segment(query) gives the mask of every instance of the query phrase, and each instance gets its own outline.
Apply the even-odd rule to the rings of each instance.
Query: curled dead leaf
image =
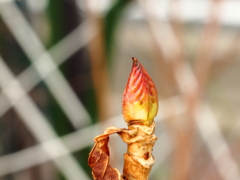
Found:
[[[122,180],[122,179],[118,170],[114,168],[111,167],[109,163],[110,157],[110,155],[108,145],[109,139],[109,135],[120,132],[122,130],[118,128],[111,127],[111,128],[106,129],[104,134],[101,135],[94,138],[95,143],[93,148],[89,155],[88,163],[92,170],[92,173],[94,180],[111,180]]]

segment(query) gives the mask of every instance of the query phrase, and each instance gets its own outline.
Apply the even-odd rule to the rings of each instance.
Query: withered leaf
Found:
[[[97,180],[122,180],[121,176],[118,170],[114,168],[111,167],[109,163],[110,157],[108,145],[109,139],[109,135],[120,132],[124,129],[122,129],[113,127],[109,127],[111,128],[106,129],[104,134],[98,136],[94,138],[95,143],[93,148],[89,155],[88,163],[92,170],[92,174],[94,179]]]

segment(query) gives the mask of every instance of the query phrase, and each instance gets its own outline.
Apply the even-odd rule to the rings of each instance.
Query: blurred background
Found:
[[[93,145],[93,138],[102,133],[106,127],[113,126],[121,128],[126,127],[121,114],[121,105],[122,95],[132,64],[131,56],[138,58],[148,71],[157,86],[159,97],[159,113],[155,120],[158,139],[154,147],[155,164],[152,169],[150,180],[240,180],[240,80],[240,54],[240,1],[234,0],[100,0],[0,0],[0,180],[92,180],[90,169],[87,164],[88,155]],[[123,155],[127,147],[116,134],[110,139],[111,155],[111,165],[122,171]]]

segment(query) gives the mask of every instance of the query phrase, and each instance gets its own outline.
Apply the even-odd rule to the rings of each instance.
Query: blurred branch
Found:
[[[53,57],[54,61],[55,59],[56,65],[52,70],[53,71],[45,71],[41,78],[37,73],[35,73],[34,67],[35,66],[31,65],[20,74],[18,75],[17,80],[18,81],[22,84],[26,92],[29,92],[36,85],[41,81],[55,74],[55,71],[58,67],[60,65],[69,57],[89,42],[95,35],[96,34],[90,34],[86,37],[86,22],[84,22],[80,25],[72,32],[58,43],[51,48],[50,49],[50,50],[44,53],[36,60],[40,62],[40,64],[44,62],[45,58],[48,54]],[[74,124],[77,128],[81,127],[90,122],[90,116],[82,105],[82,108],[78,109],[78,113],[82,115],[78,117],[80,121],[74,122]],[[8,103],[4,98],[2,93],[0,93],[0,101],[2,105],[0,109],[0,116],[2,115],[11,108],[11,104]],[[74,121],[74,117],[70,117],[70,120]],[[75,37],[79,37],[80,41]]]
[[[99,128],[99,124],[91,126],[78,131],[56,139],[48,140],[40,144],[30,148],[25,149],[21,151],[0,157],[0,176],[6,175],[6,174],[10,173],[14,173],[18,171],[26,169],[31,167],[51,160],[56,162],[58,158],[59,160],[57,161],[61,161],[61,159],[73,152],[80,150],[89,146],[93,144],[92,139],[97,135],[97,131]],[[49,156],[45,149],[45,148],[50,149],[53,147],[58,147],[60,142],[60,144],[62,143],[68,148],[69,152],[63,151],[59,151],[54,154],[54,156]],[[88,136],[85,135],[88,134]],[[91,132],[90,134],[88,133]]]
[[[96,90],[98,109],[99,113],[98,117],[100,121],[109,118],[111,114],[111,97],[109,81],[109,77],[107,67],[105,42],[104,41],[105,37],[104,36],[104,29],[103,18],[98,14],[93,11],[90,5],[90,1],[86,1],[85,0],[87,13],[88,27],[89,32],[94,31],[96,32],[96,36],[88,43],[88,47],[90,56],[92,71],[92,75],[94,84],[95,92]]]
[[[202,92],[207,81],[213,59],[214,51],[218,33],[220,30],[220,19],[221,1],[223,0],[212,0],[212,3],[208,20],[208,22],[204,27],[203,36],[202,34],[200,45],[194,64],[194,70],[199,86],[199,93],[201,93]]]
[[[126,8],[132,1],[133,0],[116,0],[114,4],[112,6],[107,12],[104,18],[104,33],[106,52],[106,56],[108,64],[108,67],[110,67],[112,63],[112,62],[115,58],[112,56],[114,53],[115,36],[118,26],[123,15],[123,13]]]
[[[217,121],[210,107],[206,104],[202,104],[199,108],[199,110],[195,115],[197,125],[199,131],[202,137],[205,141],[207,144],[208,149],[221,176],[225,180],[239,180],[240,176],[240,175],[237,164],[232,156],[231,151],[222,134]]]
[[[184,28],[182,20],[183,10],[182,6],[180,5],[181,1],[182,0],[171,0],[169,6],[169,22],[175,37],[179,44],[183,45],[184,43]],[[184,46],[179,46],[180,50],[178,55],[177,53],[177,57],[178,61],[183,61],[185,57],[184,56]]]
[[[27,21],[24,16],[14,3],[10,2],[0,6],[0,13],[2,18],[13,34],[29,58],[32,62],[33,66],[45,81],[53,95],[58,101],[64,111],[72,122],[76,127],[81,123],[79,118],[83,116],[86,120],[90,118],[89,117],[86,111],[81,103],[78,99],[73,91],[70,87],[66,80],[63,76],[58,69],[56,64],[52,58],[47,52],[34,31],[33,31],[31,27]],[[45,79],[46,75],[51,73],[51,76]]]
[[[43,143],[48,140],[55,139],[57,136],[54,131],[51,127],[47,122],[47,120],[39,110],[34,103],[29,97],[23,95],[26,93],[19,83],[14,77],[10,70],[5,64],[2,58],[0,58],[0,68],[1,74],[0,81],[0,85],[2,88],[3,92],[11,103],[14,104],[14,109],[22,119],[24,123],[39,142]],[[88,179],[85,174],[79,166],[74,158],[70,155],[66,155],[66,156],[60,159],[54,160],[55,165],[60,169],[69,180],[78,180],[79,178],[84,179]],[[52,157],[56,156],[57,153],[61,151],[66,154],[70,154],[68,150],[60,140],[59,142],[55,143],[55,146],[48,147],[44,147],[44,149],[48,155],[48,156]],[[20,98],[18,96],[24,97],[20,101],[16,102],[15,100]],[[9,81],[12,84],[8,85]]]
[[[240,54],[239,52],[240,42],[240,33],[238,32],[233,38],[233,39],[223,53],[222,51],[219,56],[214,58],[212,63],[211,64],[211,73],[213,74],[217,74],[217,75],[224,71],[227,68],[237,59]]]

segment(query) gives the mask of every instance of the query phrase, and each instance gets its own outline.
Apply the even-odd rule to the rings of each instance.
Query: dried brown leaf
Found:
[[[110,157],[108,145],[109,139],[109,135],[122,131],[122,129],[117,128],[113,127],[109,127],[111,128],[106,129],[104,134],[101,135],[94,138],[95,143],[93,148],[89,155],[89,158],[88,163],[92,170],[92,173],[94,180],[122,180],[122,179],[118,170],[114,168],[111,167],[109,163]]]

